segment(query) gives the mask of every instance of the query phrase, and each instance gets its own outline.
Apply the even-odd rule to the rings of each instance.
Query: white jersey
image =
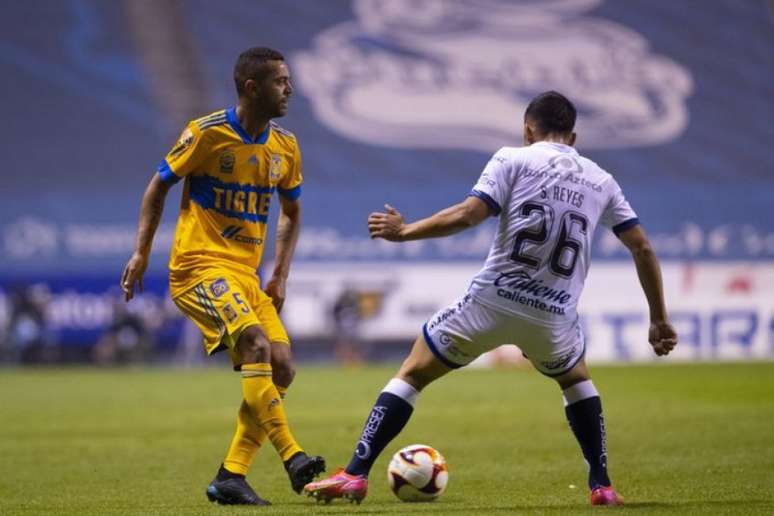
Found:
[[[547,326],[572,324],[577,318],[576,308],[590,264],[590,248],[595,228],[599,221],[617,234],[638,224],[638,219],[614,178],[592,161],[579,155],[573,147],[549,142],[539,142],[527,147],[518,148],[504,147],[493,155],[470,194],[485,201],[494,213],[499,215],[499,226],[484,267],[473,279],[469,291],[480,303],[500,311],[505,311]]]

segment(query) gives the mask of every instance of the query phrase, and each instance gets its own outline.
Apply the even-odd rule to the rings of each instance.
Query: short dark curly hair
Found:
[[[537,125],[537,130],[543,134],[549,134],[553,133],[564,134],[568,134],[572,132],[576,121],[577,113],[576,109],[572,102],[563,95],[555,91],[547,91],[536,96],[530,103],[525,112],[525,120],[529,120],[533,122]]]
[[[246,50],[240,54],[234,67],[234,80],[237,92],[240,96],[245,93],[244,86],[245,82],[250,79],[260,81],[264,78],[265,70],[263,65],[269,61],[275,60],[284,61],[284,57],[279,51],[266,47],[254,47]]]

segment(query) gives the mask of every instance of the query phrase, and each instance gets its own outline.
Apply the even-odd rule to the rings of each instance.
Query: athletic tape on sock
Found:
[[[598,392],[591,380],[586,380],[573,385],[563,391],[563,400],[565,406],[596,396],[599,396]]]
[[[406,401],[413,408],[418,397],[419,393],[413,386],[402,380],[397,378],[392,378],[384,388],[382,392],[387,392],[395,395]]]

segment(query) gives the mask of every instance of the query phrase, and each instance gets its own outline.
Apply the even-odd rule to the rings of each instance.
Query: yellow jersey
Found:
[[[300,197],[302,180],[300,151],[294,135],[273,122],[254,140],[241,128],[233,106],[190,122],[175,145],[159,165],[158,172],[163,181],[174,182],[186,179],[169,263],[171,296],[175,297],[198,284],[198,278],[216,268],[254,276],[260,263],[267,231],[267,224],[270,202],[275,191],[292,201]]]

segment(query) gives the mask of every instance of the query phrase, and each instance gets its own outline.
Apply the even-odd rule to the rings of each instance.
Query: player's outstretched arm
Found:
[[[128,301],[133,298],[135,285],[137,283],[141,293],[143,289],[143,275],[147,267],[153,239],[162,215],[165,198],[172,184],[163,181],[157,172],[151,180],[144,193],[140,211],[140,218],[137,232],[134,252],[124,268],[121,279],[121,287],[125,295],[125,300]]]
[[[276,236],[275,266],[272,277],[266,285],[265,292],[271,297],[276,310],[280,312],[284,303],[286,292],[286,282],[289,274],[290,266],[300,231],[301,219],[301,208],[299,200],[290,200],[280,195],[281,210],[278,221]]]
[[[675,331],[668,319],[664,298],[661,272],[658,260],[643,229],[638,225],[619,234],[619,238],[630,251],[634,260],[639,279],[649,305],[650,317],[649,341],[658,356],[666,355],[676,346],[678,339]]]
[[[478,225],[490,215],[490,209],[483,201],[476,197],[470,196],[464,201],[440,211],[431,216],[412,223],[405,224],[402,216],[396,209],[389,205],[385,205],[386,213],[380,212],[373,212],[368,219],[368,227],[371,238],[382,238],[386,240],[399,242],[404,241],[448,236]]]

